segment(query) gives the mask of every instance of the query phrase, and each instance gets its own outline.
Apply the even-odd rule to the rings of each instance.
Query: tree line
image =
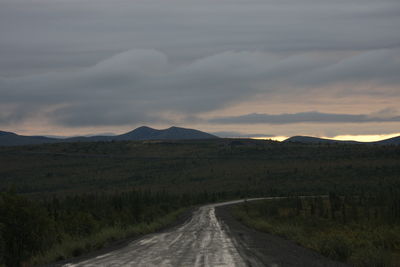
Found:
[[[128,230],[133,226],[139,226],[138,234],[149,232],[164,225],[163,220],[170,214],[174,214],[178,211],[198,204],[238,197],[238,193],[204,193],[193,195],[188,194],[172,195],[165,192],[136,191],[136,190],[115,193],[114,194],[98,193],[61,197],[55,196],[45,199],[30,199],[12,192],[6,192],[0,193],[0,265],[11,266],[24,266],[32,264],[32,258],[37,257],[57,246],[67,247],[74,243],[79,243],[83,239],[89,239],[107,229],[107,231],[117,231],[115,236],[110,236],[111,241],[121,237],[120,233]],[[86,248],[78,247],[72,250],[68,256],[77,256],[86,252]],[[55,255],[54,260],[63,260],[63,255]],[[175,217],[168,222],[175,221]],[[100,247],[105,244],[98,244]]]

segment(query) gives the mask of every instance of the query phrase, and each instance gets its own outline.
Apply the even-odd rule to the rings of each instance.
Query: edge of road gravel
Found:
[[[246,226],[237,220],[232,214],[231,209],[235,204],[219,206],[215,206],[215,213],[223,228],[233,240],[241,255],[245,260],[247,265],[253,267],[263,266],[284,267],[343,267],[350,266],[343,263],[333,261],[325,257],[310,249],[302,247],[293,241],[285,239],[281,237],[255,230]]]

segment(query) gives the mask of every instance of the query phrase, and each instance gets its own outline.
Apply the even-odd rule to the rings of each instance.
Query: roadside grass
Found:
[[[250,227],[265,232],[280,236],[293,241],[304,247],[310,248],[327,257],[337,261],[345,262],[357,267],[396,267],[400,266],[400,225],[397,225],[363,221],[359,222],[352,222],[344,224],[339,221],[315,217],[293,216],[265,216],[260,210],[263,204],[248,203],[237,205],[232,208],[233,215],[240,221]]]
[[[187,208],[183,208],[170,213],[149,223],[142,223],[125,227],[116,226],[104,228],[98,232],[87,237],[79,238],[65,237],[62,242],[57,244],[47,251],[30,259],[29,265],[38,265],[51,263],[57,261],[68,259],[80,256],[87,253],[107,247],[119,240],[134,238],[143,235],[155,232],[175,222],[181,214],[187,210]]]

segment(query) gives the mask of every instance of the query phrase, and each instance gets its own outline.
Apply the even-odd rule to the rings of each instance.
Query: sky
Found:
[[[160,128],[175,126],[194,128],[224,136],[269,138],[301,135],[366,140],[378,139],[400,134],[400,1],[394,0],[127,0],[0,0],[0,130],[29,135],[60,135],[64,136],[103,133],[122,133],[142,125]]]

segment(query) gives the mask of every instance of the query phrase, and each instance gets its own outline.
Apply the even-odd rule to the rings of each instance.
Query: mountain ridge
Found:
[[[78,136],[63,138],[40,136],[29,136],[19,135],[15,133],[6,131],[0,131],[0,146],[11,146],[30,145],[50,143],[81,142],[118,141],[133,141],[156,140],[176,140],[215,139],[219,138],[218,136],[194,129],[184,128],[174,126],[164,129],[156,129],[146,126],[141,126],[133,130],[119,135],[105,135],[83,136]],[[400,145],[400,136],[373,142],[362,142],[351,140],[338,140],[308,136],[293,136],[281,142],[288,143],[323,144],[333,144],[337,143],[352,144],[367,144],[390,145]]]
[[[193,129],[177,127],[173,126],[166,129],[156,129],[146,126],[141,126],[129,132],[120,135],[108,136],[78,136],[66,138],[59,138],[40,136],[25,136],[10,132],[0,131],[0,146],[10,146],[29,145],[49,143],[76,142],[85,142],[108,141],[132,141],[155,140],[175,140],[184,139],[188,140],[193,139],[215,139],[219,137],[208,133]]]
[[[378,141],[367,142],[363,142],[351,140],[338,140],[308,136],[293,136],[283,141],[283,142],[287,142],[310,143],[319,143],[332,144],[336,143],[351,144],[375,144],[388,145],[392,144],[396,145],[400,145],[400,136],[390,138]]]

